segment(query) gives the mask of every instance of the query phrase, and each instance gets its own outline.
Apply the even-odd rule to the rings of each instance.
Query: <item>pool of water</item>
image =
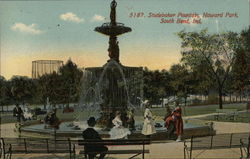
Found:
[[[81,132],[88,127],[86,121],[83,121],[79,122],[65,122],[61,123],[59,129],[56,130],[57,132],[58,133],[63,132],[72,133]],[[53,128],[46,128],[44,124],[34,124],[36,125],[32,125],[23,127],[22,128],[21,130],[28,131],[42,132],[47,133],[52,133],[55,131]],[[189,123],[185,123],[184,125],[184,129],[197,128],[203,127],[202,125],[198,125]],[[160,131],[165,130],[167,129],[163,126],[165,124],[162,122],[158,124],[162,125],[160,126],[162,127],[156,127],[156,131]],[[142,129],[143,123],[140,123],[136,122],[135,125],[137,131],[139,131]],[[96,127],[94,128],[98,131],[103,131],[102,128],[98,127]]]

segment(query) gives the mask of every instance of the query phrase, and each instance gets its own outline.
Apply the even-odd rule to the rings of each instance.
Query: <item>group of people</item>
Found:
[[[183,134],[183,127],[182,112],[181,108],[177,106],[172,112],[170,108],[168,105],[166,105],[167,113],[164,118],[165,126],[167,129],[167,138],[170,139],[174,139],[176,135],[177,136],[177,140],[176,141],[180,142]],[[152,113],[150,109],[150,106],[147,102],[144,116],[144,122],[143,126],[142,133],[143,134],[150,138],[151,135],[155,133],[156,133],[155,126],[155,124]],[[175,131],[175,135],[174,133]]]
[[[13,117],[16,117],[17,121],[17,124],[21,124],[22,126],[21,121],[24,121],[33,119],[34,115],[33,112],[32,114],[28,107],[24,107],[24,112],[23,110],[20,106],[19,104],[16,104],[13,110]],[[59,126],[61,122],[56,115],[56,109],[52,109],[54,110],[49,111],[46,115],[44,119],[45,127],[47,127],[47,125],[51,127],[58,128],[59,128]]]
[[[183,132],[183,127],[182,112],[180,107],[176,107],[172,112],[168,106],[167,108],[168,112],[164,119],[167,130],[168,138],[175,132],[177,136],[177,140],[175,141],[181,141],[181,139]],[[113,126],[109,133],[111,139],[127,139],[127,136],[131,134],[130,130],[129,129],[124,127],[121,118],[121,112],[117,111],[116,114],[115,118],[112,120]],[[145,104],[146,108],[144,114],[144,121],[142,130],[142,134],[149,138],[152,134],[156,133],[154,120],[153,115],[150,109],[150,104]],[[94,117],[90,117],[87,122],[89,127],[82,132],[83,139],[90,140],[92,139],[97,140],[102,140],[102,139],[98,133],[94,128],[96,121]],[[94,159],[94,157],[98,154],[100,154],[99,159],[103,159],[105,156],[108,149],[105,145],[88,145],[90,146],[85,146],[85,151],[91,153],[88,153],[89,157],[89,159]]]
[[[115,118],[112,121],[113,125],[114,125],[112,129],[111,129],[109,133],[111,139],[126,139],[128,135],[132,134],[131,133],[129,129],[124,127],[121,118],[121,112],[117,111],[116,114]],[[88,128],[83,131],[82,135],[84,140],[102,140],[102,139],[99,134],[94,128],[95,124],[96,126],[96,121],[94,117],[91,117],[87,120]],[[106,146],[102,145],[87,145],[89,146],[85,146],[85,151],[88,152],[88,158],[90,159],[94,159],[98,152],[99,155],[100,153],[99,159],[103,159],[105,156],[108,149]]]
[[[167,128],[167,135],[168,139],[173,138],[174,131],[178,139],[175,141],[180,141],[183,133],[183,128],[182,111],[180,107],[176,107],[172,112],[168,106],[166,106],[167,110],[167,113],[164,119],[165,123],[165,127]],[[134,118],[133,109],[128,112],[128,125],[129,128],[124,127],[121,118],[121,112],[117,111],[114,119],[112,120],[113,126],[109,133],[111,139],[127,139],[127,136],[131,134],[131,126],[134,130],[133,124],[134,126]],[[146,108],[144,114],[144,120],[143,127],[141,133],[149,138],[152,134],[156,133],[154,120],[152,112],[151,112],[149,103],[146,103],[145,106]],[[102,140],[99,134],[94,128],[96,121],[94,117],[90,117],[87,122],[89,127],[83,131],[82,135],[84,139],[90,140],[88,139]],[[89,159],[94,159],[98,152],[100,154],[99,159],[103,159],[109,149],[103,145],[90,145],[85,147],[86,152],[96,152],[94,153],[89,153]],[[44,119],[45,123],[56,128],[60,125],[60,122],[56,115],[56,108],[54,110],[48,113]],[[20,122],[22,118],[25,122],[24,113],[18,103],[13,110],[13,114],[17,119],[18,122]]]
[[[55,107],[54,109],[46,114],[45,119],[44,117],[45,128],[52,128],[59,129],[59,124],[60,126],[61,122],[59,119],[56,114],[57,110]]]
[[[22,122],[21,121],[21,120],[26,121],[25,116],[24,118],[24,113],[22,109],[19,105],[20,104],[16,104],[16,105],[13,110],[13,117],[16,117],[18,123]]]

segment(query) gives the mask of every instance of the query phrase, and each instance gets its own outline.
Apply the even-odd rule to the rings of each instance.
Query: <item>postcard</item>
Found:
[[[164,159],[171,158],[249,158],[250,115],[250,0],[84,0],[0,0],[0,117],[1,158],[25,159],[86,158],[92,159],[96,157],[109,159],[136,158]]]

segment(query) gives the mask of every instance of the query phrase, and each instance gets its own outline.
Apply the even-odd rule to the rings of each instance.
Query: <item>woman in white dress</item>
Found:
[[[132,133],[128,130],[130,129],[124,128],[122,125],[121,114],[118,110],[116,113],[116,117],[112,120],[112,122],[114,125],[114,127],[110,130],[109,135],[110,133],[110,138],[113,139],[117,139],[128,138],[126,137]]]
[[[142,134],[146,135],[148,137],[153,134],[156,133],[155,126],[153,125],[155,125],[152,113],[150,109],[149,110],[150,106],[147,102],[146,107],[144,114],[144,122],[142,132]]]

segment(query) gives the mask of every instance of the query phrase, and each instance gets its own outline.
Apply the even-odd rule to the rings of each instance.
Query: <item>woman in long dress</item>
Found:
[[[170,129],[171,122],[172,123],[175,125],[175,129],[177,137],[177,140],[176,141],[180,142],[182,140],[183,130],[183,126],[182,111],[180,107],[176,107],[174,111],[173,111],[169,117],[167,117],[165,122],[167,129]]]
[[[156,133],[155,126],[154,126],[155,124],[151,110],[149,109],[150,107],[149,103],[148,105],[147,103],[146,108],[144,114],[144,122],[142,132],[142,134],[146,135],[148,137],[153,134]]]
[[[123,127],[123,126],[121,118],[121,114],[118,110],[116,113],[116,117],[112,120],[112,122],[114,126],[110,131],[109,134],[110,134],[110,138],[113,139],[117,139],[128,138],[126,137],[132,133],[129,130],[129,129]]]

